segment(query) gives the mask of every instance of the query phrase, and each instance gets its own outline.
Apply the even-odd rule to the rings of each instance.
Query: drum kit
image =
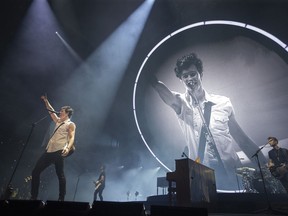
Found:
[[[276,178],[272,176],[268,168],[266,167],[261,167],[261,172],[262,170],[263,178],[260,171],[250,167],[241,167],[236,169],[236,174],[242,178],[243,193],[264,193],[265,191],[263,180],[264,179],[265,186],[268,193],[276,194],[281,193],[285,193],[285,191],[281,183]]]

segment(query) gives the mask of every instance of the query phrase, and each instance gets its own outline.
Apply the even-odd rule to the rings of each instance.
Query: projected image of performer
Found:
[[[233,106],[229,98],[225,96],[208,93],[203,86],[202,82],[204,71],[202,61],[195,53],[191,53],[178,59],[174,71],[176,76],[183,84],[186,90],[185,92],[181,93],[170,90],[164,83],[158,80],[156,76],[152,76],[151,81],[152,86],[156,90],[163,101],[174,110],[178,118],[182,130],[184,134],[188,149],[187,154],[189,158],[198,161],[207,166],[215,170],[217,189],[237,189],[235,170],[236,167],[240,167],[241,163],[232,141],[233,138],[241,149],[247,156],[251,156],[259,149],[252,139],[247,136],[236,120]],[[264,156],[260,151],[259,156],[261,163],[267,162]]]
[[[272,175],[280,181],[288,194],[288,149],[280,147],[278,144],[278,139],[275,137],[268,137],[268,142],[273,149],[271,149],[268,153],[269,159],[268,163],[268,167]]]
[[[58,201],[64,201],[66,193],[66,180],[64,170],[64,158],[68,156],[73,153],[74,149],[74,144],[76,127],[75,123],[71,121],[73,110],[70,106],[63,106],[60,111],[58,116],[56,112],[48,100],[46,96],[41,96],[41,99],[44,101],[46,108],[55,124],[55,128],[53,133],[50,138],[45,151],[38,160],[32,172],[31,189],[31,200],[36,200],[38,196],[39,187],[40,181],[40,176],[43,171],[51,165],[54,164],[59,183],[59,194]]]
[[[98,178],[97,181],[94,181],[95,187],[94,195],[94,199],[92,200],[97,201],[97,196],[99,196],[100,201],[103,201],[103,193],[105,186],[106,178],[105,169],[105,165],[101,165],[100,168],[100,173]]]

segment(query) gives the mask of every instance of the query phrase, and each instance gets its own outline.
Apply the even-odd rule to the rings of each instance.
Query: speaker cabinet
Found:
[[[208,210],[205,208],[201,208],[176,206],[161,206],[153,205],[151,206],[150,207],[150,215],[153,216],[194,216],[208,216]]]
[[[144,205],[143,203],[133,202],[118,202],[98,201],[94,201],[92,205],[92,208],[89,213],[89,216],[113,216],[117,215],[118,216],[140,216],[145,214],[145,210]]]
[[[5,213],[6,216],[27,215],[35,216],[40,214],[40,213],[44,208],[45,203],[43,201],[39,200],[5,200],[1,201],[1,211],[3,215]]]
[[[51,201],[47,200],[46,203],[46,205],[43,212],[43,215],[48,216],[54,215],[61,216],[82,216],[87,215],[88,211],[90,210],[90,206],[88,202],[60,201]]]

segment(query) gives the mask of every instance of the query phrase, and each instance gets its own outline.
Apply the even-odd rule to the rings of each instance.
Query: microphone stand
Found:
[[[73,197],[73,201],[75,201],[76,195],[78,190],[78,186],[80,181],[80,177],[84,174],[88,172],[86,171],[84,172],[83,172],[78,175],[76,184]]]
[[[33,123],[32,123],[30,132],[24,145],[24,146],[21,151],[18,159],[11,175],[6,187],[4,195],[3,199],[4,198],[6,200],[10,198],[10,194],[9,191],[10,191],[12,186],[11,183],[17,169],[19,165],[21,159],[31,137],[34,129],[37,124],[42,121],[48,117],[48,115],[45,116],[39,120]]]
[[[258,210],[254,213],[264,212],[267,211],[271,213],[277,214],[288,215],[287,213],[275,210],[273,210],[270,202],[267,190],[265,181],[263,173],[261,167],[259,159],[258,154],[268,143],[267,143],[264,145],[255,152],[255,154],[253,154],[251,158],[256,157],[257,162],[259,169],[261,178],[263,183],[264,191],[268,207],[266,209]]]
[[[81,175],[78,175],[75,189],[73,197],[73,201],[75,201],[76,194],[78,189],[78,185],[80,180],[80,176],[83,174],[79,174]]]

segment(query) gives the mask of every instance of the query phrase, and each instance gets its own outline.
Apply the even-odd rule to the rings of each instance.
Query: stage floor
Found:
[[[171,204],[168,195],[157,195],[148,197],[146,201],[115,202],[105,201],[97,201],[90,205],[89,202],[76,202],[68,201],[60,202],[56,201],[28,200],[1,200],[0,209],[1,215],[14,216],[19,215],[48,216],[52,215],[63,216],[119,216],[199,216],[231,216],[274,215],[288,215],[288,194],[271,194],[267,196],[263,193],[217,193],[216,199],[211,203],[192,203],[188,205],[178,205],[174,203]]]
[[[224,215],[226,216],[231,215],[235,216],[239,215],[243,216],[254,215],[288,215],[288,194],[268,194],[267,196],[263,193],[217,193],[217,199],[212,203],[192,203],[190,207],[193,208],[207,208],[209,216],[220,216]],[[145,205],[148,211],[150,207],[154,205],[167,206],[171,206],[176,205],[170,202],[167,195],[154,196],[148,197]]]

